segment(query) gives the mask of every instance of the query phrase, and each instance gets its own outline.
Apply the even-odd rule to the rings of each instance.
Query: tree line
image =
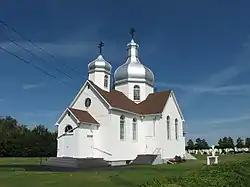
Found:
[[[234,147],[241,148],[250,148],[250,138],[245,138],[245,140],[244,140],[240,137],[239,136],[235,142],[234,141],[230,136],[228,137],[224,137],[219,139],[217,145],[215,145],[215,148],[223,149],[228,148],[236,148]],[[195,141],[195,142],[191,139],[190,138],[187,142],[186,149],[190,149],[188,150],[195,149],[197,150],[202,149],[208,149],[212,147],[207,143],[208,142],[204,139],[198,138]]]
[[[38,125],[32,129],[29,129],[26,125],[18,124],[17,120],[11,117],[5,117],[0,119],[0,156],[7,157],[22,157],[26,156],[31,157],[45,157],[56,156],[57,144],[57,132],[51,132],[43,125]]]
[[[43,125],[38,125],[32,129],[31,129],[24,125],[17,122],[17,120],[11,117],[0,118],[0,156],[7,157],[22,157],[26,156],[31,157],[45,157],[56,156],[57,150],[57,132],[51,132]],[[230,137],[219,138],[216,148],[232,148],[236,147],[241,148],[247,147],[250,148],[250,138],[243,139],[239,137],[236,142]],[[210,146],[205,139],[197,138],[194,142],[192,139],[188,139],[186,149],[209,149]]]

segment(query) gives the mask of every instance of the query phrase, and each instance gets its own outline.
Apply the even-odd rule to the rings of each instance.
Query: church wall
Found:
[[[77,124],[75,120],[70,116],[67,115],[69,114],[66,114],[58,126],[58,138],[57,143],[58,141],[57,148],[57,156],[60,157],[65,156],[69,156],[76,157],[78,154],[78,140],[79,138],[78,129],[75,129],[72,134],[68,135],[64,135],[65,133],[65,128],[67,125],[71,125],[73,129],[77,127]]]
[[[139,83],[131,82],[127,82],[129,83],[119,85],[114,88],[119,91],[124,93],[126,96],[132,100],[134,100],[134,86],[136,85],[140,86],[140,97],[141,101],[145,100],[149,94],[154,92],[154,88],[144,83]]]
[[[111,84],[110,75],[108,73],[96,71],[94,72],[89,74],[89,80],[93,81],[97,86],[106,91],[110,91],[110,82]],[[107,89],[105,86],[104,88],[104,76],[107,75],[108,77],[108,85]]]
[[[119,91],[123,93],[127,96],[129,95],[129,90],[127,84],[121,84],[119,85],[115,85],[115,90]]]
[[[154,93],[154,87],[152,87],[146,84],[145,88],[146,92],[146,96],[145,94],[146,98],[150,93]]]
[[[144,151],[145,146],[142,140],[142,137],[144,137],[144,132],[143,125],[141,122],[140,118],[138,118],[138,116],[129,114],[127,113],[121,113],[117,111],[112,111],[111,117],[111,121],[112,127],[109,129],[110,131],[106,138],[107,142],[108,141],[107,145],[107,149],[112,153],[112,158],[106,158],[106,160],[113,160],[111,161],[120,160],[131,160],[135,159],[138,153],[138,152],[142,152],[143,149]],[[120,140],[120,118],[121,114],[125,116],[125,138],[124,140]],[[137,140],[133,140],[132,129],[132,121],[134,117],[137,117],[137,136]]]
[[[161,148],[161,145],[158,145],[158,140],[159,138],[157,137],[159,128],[159,116],[146,116],[143,120],[143,125],[145,129],[145,133],[143,139],[144,139],[144,143],[146,148],[145,147],[144,153],[151,154],[156,153],[157,150],[155,149]]]
[[[153,93],[153,88],[151,89],[150,90],[150,86],[144,83],[136,83],[132,82],[127,84],[129,84],[129,97],[132,101],[134,98],[134,87],[135,85],[139,85],[140,87],[140,100],[141,98],[140,102],[141,101],[145,100],[150,93]]]
[[[157,128],[158,145],[162,147],[162,157],[165,158],[172,158],[176,155],[183,156],[185,153],[185,139],[183,136],[183,123],[173,98],[173,96],[171,96],[168,100],[163,112],[162,117],[159,121],[158,130]],[[171,136],[170,140],[167,139],[167,118],[168,114],[170,117],[171,134],[170,132]],[[178,120],[178,138],[176,141],[175,134],[175,121],[176,117]]]
[[[97,150],[101,150],[107,152],[109,152],[110,151],[106,149],[106,143],[107,145],[106,139],[106,135],[109,134],[109,130],[111,125],[110,122],[110,116],[107,104],[103,103],[100,97],[94,92],[92,87],[88,87],[87,85],[78,99],[74,104],[72,107],[78,109],[87,111],[95,118],[98,123],[99,121],[99,128],[93,130],[93,148],[98,148],[93,151],[93,155],[96,157],[99,157],[108,156]],[[86,132],[87,134],[90,130],[82,127],[81,128],[81,137],[82,137],[80,141],[81,144],[79,148],[80,152],[83,153],[84,151],[84,145],[83,138],[87,136]],[[86,108],[85,105],[85,101],[86,97],[91,99],[91,103],[90,107]]]

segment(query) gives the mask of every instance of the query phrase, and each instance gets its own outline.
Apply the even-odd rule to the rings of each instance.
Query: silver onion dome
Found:
[[[152,71],[141,63],[139,58],[138,55],[138,51],[139,45],[135,43],[133,38],[129,44],[127,44],[128,53],[128,57],[125,64],[122,65],[117,68],[114,74],[115,84],[115,85],[129,81],[144,82],[152,86],[153,86],[154,82],[154,75]]]
[[[99,55],[95,60],[91,61],[88,65],[88,72],[90,73],[94,71],[104,71],[109,74],[111,74],[111,72],[112,66],[104,59],[102,55]]]

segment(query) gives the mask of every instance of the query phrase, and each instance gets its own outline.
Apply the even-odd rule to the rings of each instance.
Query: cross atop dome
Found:
[[[99,51],[99,55],[102,55],[102,49],[104,46],[104,42],[102,40],[98,45]]]
[[[131,28],[129,33],[130,33],[132,41],[134,38],[135,29],[133,28]]]

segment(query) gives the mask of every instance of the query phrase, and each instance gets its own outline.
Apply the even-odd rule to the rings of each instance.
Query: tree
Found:
[[[230,148],[234,148],[234,142],[232,138],[230,137],[228,137],[227,147]]]
[[[190,138],[187,143],[187,149],[194,149],[195,148],[194,143]]]
[[[250,138],[246,138],[245,141],[245,147],[246,147],[250,148]]]
[[[234,142],[232,138],[230,137],[224,137],[223,139],[219,139],[218,144],[220,148],[234,148]]]
[[[0,118],[0,156],[12,156],[10,157],[19,156],[56,156],[56,152],[57,134],[56,132],[50,132],[45,126],[41,125],[36,126],[34,129],[28,129],[25,125],[19,124],[16,119],[9,117]]]
[[[236,147],[239,148],[243,148],[244,147],[244,143],[242,138],[238,137],[238,139],[236,141]]]
[[[209,147],[209,146],[205,139],[196,138],[198,139],[196,139],[195,148],[198,149],[208,149]]]
[[[223,145],[224,147],[223,140],[220,138],[218,142],[218,147],[220,148],[224,148]]]

